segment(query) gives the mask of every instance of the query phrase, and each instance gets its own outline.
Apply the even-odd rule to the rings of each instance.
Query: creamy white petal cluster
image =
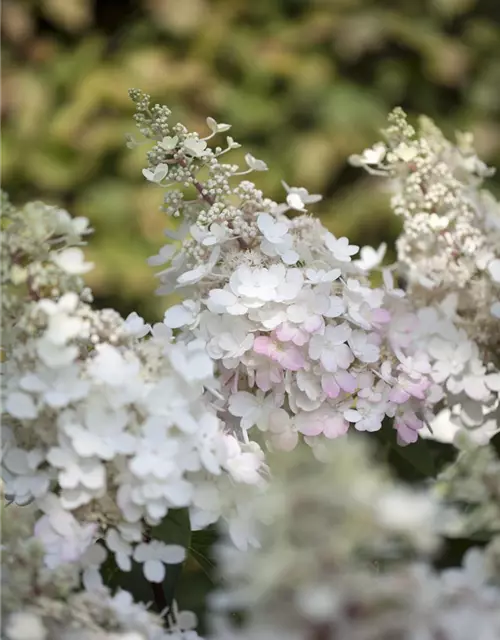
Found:
[[[374,464],[356,439],[348,437],[324,449],[322,465],[302,448],[273,460],[273,481],[267,493],[256,503],[256,517],[260,522],[261,547],[243,553],[228,545],[220,549],[225,588],[212,602],[219,614],[243,609],[246,613],[244,629],[233,629],[229,616],[222,615],[217,628],[219,640],[237,638],[241,640],[331,638],[339,637],[345,640],[365,640],[423,638],[442,638],[446,640],[465,640],[478,632],[492,640],[500,633],[500,585],[493,566],[479,549],[472,548],[464,555],[463,568],[449,569],[439,573],[430,568],[429,559],[437,541],[435,534],[437,519],[444,520],[443,507],[429,497],[394,485]]]
[[[407,283],[408,299],[417,315],[414,336],[432,364],[431,378],[441,389],[443,409],[436,421],[429,415],[433,432],[422,433],[450,443],[460,428],[467,428],[476,443],[486,442],[499,429],[500,353],[499,329],[500,305],[500,206],[491,193],[483,188],[484,178],[494,173],[476,155],[471,134],[458,134],[456,145],[449,142],[431,121],[422,117],[418,132],[409,125],[403,112],[397,108],[390,116],[390,126],[384,133],[387,140],[353,158],[354,163],[363,166],[370,172],[388,178],[392,195],[391,204],[395,214],[403,218],[403,229],[397,243],[398,257],[397,268]]]
[[[194,156],[185,150],[192,135],[179,125],[171,127],[164,107],[160,124],[147,107],[144,95],[131,95],[139,105],[141,129],[155,143],[148,155],[151,171],[162,165],[169,165],[169,175],[159,183],[165,188],[166,212],[183,218],[178,234],[166,233],[181,242],[174,250],[169,243],[148,261],[152,264],[169,263],[158,275],[162,284],[158,292],[182,291],[184,302],[166,311],[165,324],[181,333],[182,340],[203,340],[217,368],[223,399],[219,409],[230,412],[236,433],[260,430],[265,435],[252,437],[272,448],[292,449],[302,436],[312,445],[315,439],[335,438],[346,433],[351,426],[360,431],[379,431],[386,416],[392,419],[401,444],[415,442],[423,425],[421,414],[431,383],[426,355],[416,350],[411,340],[397,332],[402,321],[409,321],[411,312],[402,292],[394,288],[389,272],[383,287],[373,288],[366,273],[379,266],[386,248],[364,247],[359,260],[353,260],[360,250],[345,237],[337,237],[305,212],[306,206],[318,201],[321,197],[285,183],[286,202],[279,204],[268,199],[247,179],[236,184],[230,180],[243,174],[237,165],[223,164],[221,158],[230,148],[204,146],[203,156]],[[293,219],[284,214],[290,209],[301,213]],[[198,177],[202,170],[210,176],[202,183]],[[254,158],[249,170],[257,168]]]
[[[38,538],[32,535],[34,522],[37,516],[35,505],[24,507],[11,506],[2,508],[2,615],[1,626],[2,638],[9,640],[152,640],[202,640],[193,629],[196,625],[196,616],[188,611],[179,611],[174,601],[172,613],[176,616],[167,629],[159,616],[149,611],[147,604],[135,603],[130,592],[120,590],[113,594],[103,585],[95,585],[90,589],[81,586],[80,571],[82,564],[86,565],[88,572],[105,552],[104,547],[98,544],[89,549],[80,563],[68,557],[56,566],[47,566],[44,561],[45,549]]]
[[[220,395],[213,374],[213,363],[202,340],[172,342],[170,330],[162,323],[150,327],[135,313],[125,320],[110,310],[96,311],[84,300],[90,297],[65,260],[52,260],[51,232],[54,212],[40,208],[41,221],[46,223],[45,246],[34,246],[24,209],[8,211],[4,261],[12,263],[5,280],[10,296],[4,301],[5,317],[14,309],[18,314],[15,326],[3,325],[9,338],[3,370],[3,425],[2,464],[5,494],[20,505],[35,500],[39,515],[34,534],[45,544],[47,566],[79,561],[97,539],[101,539],[122,571],[131,571],[132,561],[142,564],[145,577],[152,582],[163,582],[166,565],[183,562],[186,549],[154,540],[154,531],[172,509],[191,509],[196,526],[206,526],[227,513],[229,529],[239,523],[237,487],[262,485],[262,455],[257,446],[249,447],[225,431],[211,400]],[[16,286],[9,275],[17,262],[30,265],[35,262],[40,284],[32,278]],[[199,493],[211,481],[214,487],[212,500],[205,504]],[[90,582],[98,582],[98,564],[87,577]],[[63,287],[72,285],[74,289],[63,293]],[[55,290],[61,292],[60,296],[46,295]],[[240,531],[238,541],[246,545]]]

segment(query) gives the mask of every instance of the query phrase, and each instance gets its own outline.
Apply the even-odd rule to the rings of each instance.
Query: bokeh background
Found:
[[[154,100],[167,103],[188,127],[203,127],[206,115],[233,124],[233,136],[271,168],[256,180],[272,198],[283,198],[281,179],[326,196],[316,210],[331,229],[361,243],[393,242],[399,223],[388,214],[387,198],[364,173],[347,165],[347,157],[376,141],[389,109],[400,104],[413,115],[423,112],[431,116],[451,135],[457,129],[473,129],[484,160],[499,165],[500,153],[500,1],[492,0],[2,0],[3,95],[2,106],[3,185],[16,203],[37,197],[65,207],[74,214],[89,217],[96,232],[88,251],[97,266],[90,279],[100,305],[113,305],[125,314],[136,308],[152,319],[161,316],[167,301],[152,297],[156,282],[144,260],[161,246],[166,219],[158,210],[162,193],[143,179],[144,146],[131,151],[124,146],[124,133],[134,131],[127,91],[132,85],[152,94]]]
[[[414,116],[422,112],[432,116],[449,136],[456,130],[472,129],[483,158],[492,165],[500,166],[500,0],[2,0],[2,134],[3,186],[17,203],[35,198],[63,206],[75,215],[89,217],[96,232],[87,251],[97,267],[89,279],[100,305],[113,306],[125,314],[137,309],[151,321],[161,317],[167,302],[152,295],[157,283],[145,261],[163,244],[163,230],[168,222],[158,208],[162,199],[161,190],[143,179],[144,148],[126,149],[124,135],[135,130],[126,89],[137,86],[173,108],[175,117],[191,128],[203,128],[206,115],[233,124],[232,135],[256,156],[268,162],[270,172],[256,175],[256,181],[272,198],[283,198],[282,179],[326,196],[316,209],[328,227],[360,243],[375,245],[384,240],[392,244],[398,232],[398,221],[389,215],[387,199],[377,182],[347,164],[347,157],[374,143],[390,109],[400,104]],[[210,550],[213,537],[210,531],[198,539],[178,595],[182,605],[200,611],[203,595],[212,585]],[[500,191],[499,178],[491,180],[493,190]]]

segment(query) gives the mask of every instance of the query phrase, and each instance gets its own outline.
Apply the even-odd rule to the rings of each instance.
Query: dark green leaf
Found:
[[[132,570],[128,572],[121,571],[116,564],[114,557],[110,555],[103,568],[102,573],[105,584],[114,589],[120,588],[130,592],[136,601],[147,603],[153,602],[156,610],[159,612],[171,605],[175,595],[175,589],[182,571],[182,564],[166,566],[166,574],[163,583],[157,585],[153,585],[147,581],[143,574],[142,565],[132,560]],[[191,534],[188,509],[181,509],[177,510],[170,510],[168,516],[157,526],[150,529],[150,538],[160,540],[166,544],[178,544],[189,550]]]

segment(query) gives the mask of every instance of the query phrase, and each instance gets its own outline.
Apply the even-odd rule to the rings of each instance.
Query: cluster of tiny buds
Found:
[[[228,226],[227,222],[234,219],[237,214],[237,209],[234,207],[228,206],[225,202],[217,201],[207,209],[200,212],[197,219],[197,225],[201,227],[207,227],[216,222],[227,228]]]
[[[101,343],[108,343],[114,345],[122,345],[127,344],[130,340],[130,336],[123,324],[123,321],[119,313],[112,309],[104,309],[97,311],[86,305],[82,305],[76,313],[89,323],[89,340],[94,346]]]
[[[245,220],[242,216],[235,218],[232,226],[234,231],[235,235],[243,239],[243,240],[247,245],[252,241],[259,235],[259,231],[254,222]]]
[[[166,191],[164,195],[164,200],[163,204],[161,208],[163,212],[170,216],[175,217],[180,217],[180,209],[182,205],[184,200],[184,196],[183,192],[177,189],[171,189]]]
[[[191,266],[195,264],[203,263],[208,259],[210,252],[207,248],[199,244],[192,238],[187,238],[183,243],[183,250],[186,255],[188,259],[187,264]]]
[[[401,108],[397,107],[388,115],[389,127],[384,132],[385,136],[389,138],[402,139],[412,138],[415,134],[415,129],[408,122],[405,112]]]

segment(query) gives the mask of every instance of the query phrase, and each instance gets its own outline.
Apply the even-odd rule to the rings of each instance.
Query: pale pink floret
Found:
[[[321,385],[323,390],[329,398],[337,398],[341,391],[352,393],[355,391],[357,385],[356,378],[351,374],[346,371],[341,370],[333,374],[329,373],[323,374],[321,378]]]
[[[314,411],[301,413],[296,416],[295,423],[298,431],[307,436],[316,436],[322,434],[329,439],[333,439],[346,434],[350,426],[343,416],[329,406],[327,407],[322,407]]]
[[[406,411],[404,414],[395,418],[394,426],[397,431],[399,443],[404,445],[414,443],[418,440],[418,431],[423,428],[423,421],[419,419],[413,411]]]
[[[276,329],[275,334],[279,341],[284,342],[292,342],[298,346],[302,346],[307,343],[310,337],[309,333],[305,330],[288,322],[285,322]]]
[[[280,364],[284,369],[292,371],[297,371],[303,368],[305,364],[305,360],[303,355],[299,349],[293,344],[282,344],[268,336],[260,336],[255,339],[253,348],[256,353],[263,355]]]
[[[397,383],[391,390],[388,397],[390,401],[399,404],[403,404],[413,397],[421,400],[425,399],[425,393],[431,384],[429,379],[425,377],[413,380],[408,376],[403,374],[398,376]]]

